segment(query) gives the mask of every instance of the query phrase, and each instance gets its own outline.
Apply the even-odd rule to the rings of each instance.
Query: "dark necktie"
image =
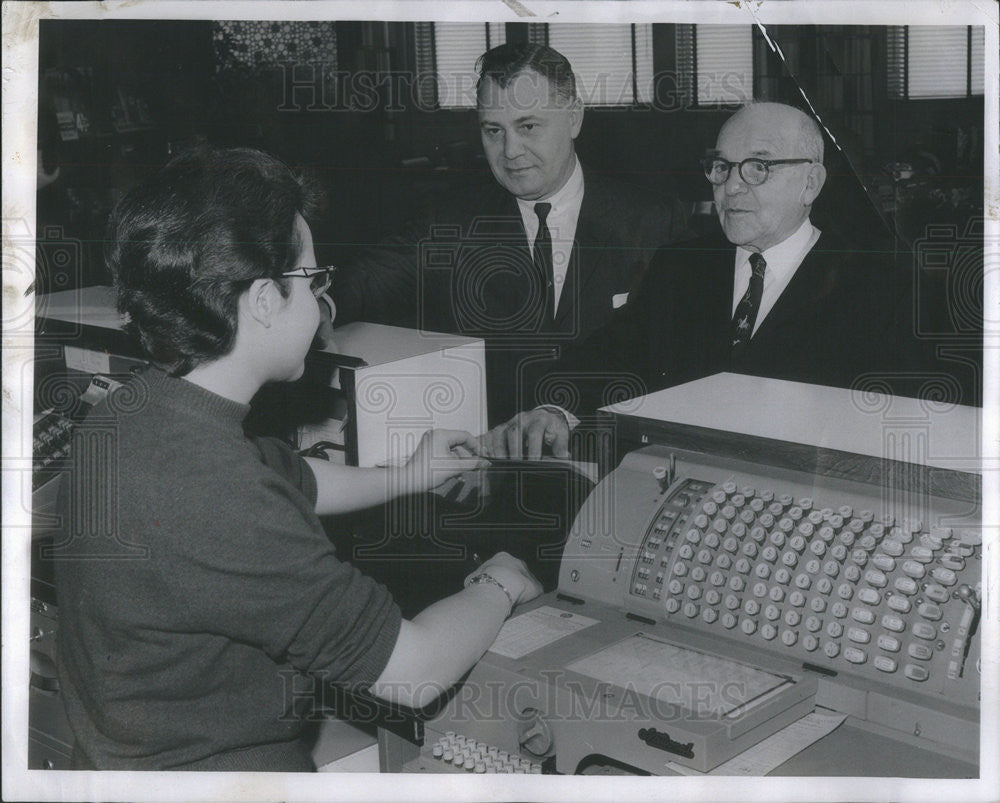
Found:
[[[749,260],[752,272],[746,291],[736,308],[731,325],[731,355],[733,359],[739,359],[743,354],[752,335],[762,296],[763,284],[766,261],[760,253],[752,253]]]
[[[552,326],[555,306],[554,301],[553,257],[551,236],[546,221],[547,216],[551,210],[551,204],[542,202],[534,204],[534,210],[538,218],[539,225],[533,248],[533,262],[544,293],[544,316],[542,322],[543,329]]]

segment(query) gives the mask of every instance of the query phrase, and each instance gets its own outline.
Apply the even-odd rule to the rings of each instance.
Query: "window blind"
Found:
[[[898,99],[929,99],[959,98],[984,94],[985,46],[985,29],[981,26],[896,26],[889,29],[887,36],[888,88],[889,96]]]
[[[891,26],[887,32],[887,92],[891,98],[902,99],[906,97],[906,28],[902,26]]]
[[[695,25],[679,24],[675,26],[676,82],[678,91],[683,100],[685,106],[695,105],[693,86],[695,71],[694,48]]]
[[[715,104],[738,104],[750,101],[753,96],[753,67],[751,26],[695,25],[694,47],[696,64],[696,101],[698,105]]]
[[[972,95],[983,95],[985,90],[985,30],[984,26],[973,26],[971,32],[970,80],[970,90]]]
[[[549,24],[549,45],[564,55],[570,62],[577,80],[577,93],[586,105],[627,105],[651,100],[653,67],[652,50],[652,25],[635,25],[635,70],[633,71],[633,26],[629,24]]]
[[[414,44],[416,80],[415,85],[416,96],[421,110],[431,110],[437,107],[437,87],[434,79],[435,69],[434,36],[434,24],[430,22],[415,22],[414,27]]]
[[[443,108],[471,108],[476,106],[475,86],[477,78],[475,67],[477,59],[489,48],[505,43],[505,26],[501,23],[467,23],[435,22],[434,27],[434,44],[438,85],[438,105]]]
[[[653,44],[652,25],[634,25],[635,33],[634,38],[635,48],[636,82],[636,92],[635,103],[652,103],[654,93]]]
[[[909,26],[908,31],[908,98],[915,99],[965,97],[967,93],[967,28],[963,26]]]

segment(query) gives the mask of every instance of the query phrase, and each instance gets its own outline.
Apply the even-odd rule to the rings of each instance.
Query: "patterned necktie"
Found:
[[[551,204],[541,202],[534,205],[534,210],[538,218],[539,225],[533,248],[533,263],[545,294],[544,301],[544,317],[542,321],[542,326],[548,329],[552,324],[555,310],[554,301],[553,257],[551,236],[546,223],[547,216],[551,210]]]
[[[746,291],[736,308],[731,325],[731,355],[733,359],[739,359],[743,354],[752,335],[762,295],[764,275],[766,265],[766,261],[760,253],[752,253],[749,260],[752,272]]]

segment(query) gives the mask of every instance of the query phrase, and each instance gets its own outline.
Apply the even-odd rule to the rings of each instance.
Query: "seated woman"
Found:
[[[429,607],[405,622],[386,590],[337,558],[317,516],[380,504],[392,493],[421,491],[479,463],[477,442],[466,432],[427,433],[409,463],[398,469],[358,469],[300,457],[278,440],[246,438],[241,425],[251,399],[265,383],[296,380],[320,319],[317,298],[329,285],[329,270],[317,267],[308,220],[316,197],[284,164],[258,151],[202,148],[180,156],[122,200],[110,220],[109,257],[121,306],[152,365],[92,410],[75,435],[72,471],[62,484],[64,536],[55,549],[59,615],[58,672],[75,738],[74,767],[103,769],[314,770],[302,735],[311,700],[301,690],[318,681],[365,688],[387,700],[421,708],[461,677],[488,648],[514,605],[537,596],[541,588],[520,562],[502,553],[484,564],[463,590]]]

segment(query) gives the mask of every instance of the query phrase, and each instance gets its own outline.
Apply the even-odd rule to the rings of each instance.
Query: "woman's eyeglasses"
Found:
[[[300,267],[282,274],[282,277],[289,277],[310,278],[310,288],[314,296],[318,298],[324,294],[331,285],[333,275],[337,269],[336,266],[324,266],[320,267]]]

